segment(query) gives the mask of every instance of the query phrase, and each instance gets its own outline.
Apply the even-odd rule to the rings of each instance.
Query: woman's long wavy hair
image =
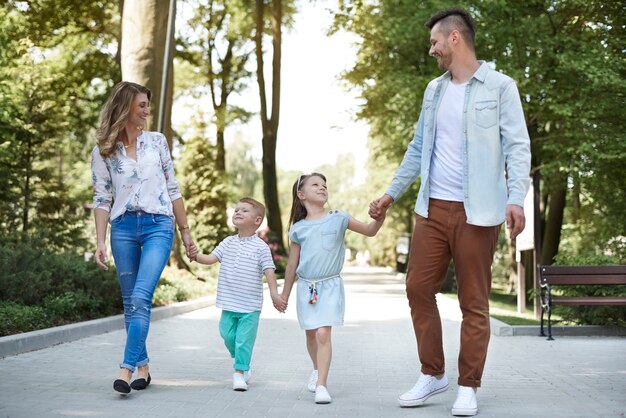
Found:
[[[151,98],[151,91],[147,88],[136,83],[126,81],[122,81],[115,85],[100,114],[100,122],[96,134],[96,138],[100,153],[105,159],[114,153],[120,134],[125,128],[132,105],[136,95],[142,93],[147,95],[149,102]]]
[[[301,201],[297,194],[302,188],[306,182],[310,177],[317,176],[321,178],[326,182],[326,178],[323,174],[314,172],[313,173],[299,176],[297,180],[293,185],[292,192],[293,203],[292,204],[288,227],[305,218],[308,214],[306,208]]]

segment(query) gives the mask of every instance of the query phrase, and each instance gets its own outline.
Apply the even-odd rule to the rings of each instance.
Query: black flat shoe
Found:
[[[147,388],[151,381],[151,377],[149,372],[147,380],[143,378],[140,378],[133,381],[130,385],[131,388],[135,390],[142,390]]]
[[[120,393],[125,395],[131,392],[131,385],[125,381],[121,379],[118,379],[114,381],[113,386],[114,390]]]

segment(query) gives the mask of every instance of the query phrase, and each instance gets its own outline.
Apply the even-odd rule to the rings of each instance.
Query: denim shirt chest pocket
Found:
[[[475,121],[476,125],[482,128],[487,129],[493,127],[498,121],[498,117],[497,100],[484,100],[482,101],[477,101],[474,106],[475,116]]]

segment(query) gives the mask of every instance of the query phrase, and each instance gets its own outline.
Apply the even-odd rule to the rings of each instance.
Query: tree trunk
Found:
[[[225,154],[225,128],[218,123],[217,129],[216,142],[216,155],[215,170],[219,172],[222,177],[226,171]]]
[[[144,86],[151,90],[152,94],[151,103],[152,114],[147,125],[147,129],[155,129],[157,121],[155,112],[159,109],[159,103],[162,80],[169,8],[169,1],[157,0],[126,0],[123,2],[122,23],[121,66],[123,80],[135,82]],[[171,137],[166,135],[170,142]]]
[[[264,67],[262,43],[264,22],[264,0],[257,0],[256,32],[255,37],[257,65],[257,77],[261,108],[260,114],[262,127],[264,197],[267,208],[267,218],[271,241],[277,244],[277,252],[284,253],[285,249],[282,234],[282,223],[279,204],[276,169],[276,154],[277,134],[279,122],[280,98],[280,84],[282,25],[282,5],[281,0],[272,0],[272,9],[270,13],[272,28],[272,46],[273,50],[272,69],[272,106],[270,118],[267,117],[267,98],[265,88]]]
[[[549,265],[553,263],[554,259],[558,252],[565,205],[566,203],[566,196],[567,176],[564,174],[552,176],[551,192],[549,196],[542,248],[541,265]]]
[[[30,187],[30,183],[32,175],[32,139],[29,135],[27,142],[27,150],[25,158],[26,160],[26,170],[24,182],[24,191],[23,193],[24,197],[23,216],[23,220],[22,231],[25,237],[29,230],[29,210],[31,194]]]

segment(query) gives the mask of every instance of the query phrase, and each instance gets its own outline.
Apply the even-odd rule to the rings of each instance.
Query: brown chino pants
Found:
[[[417,215],[412,241],[406,281],[406,288],[423,374],[439,375],[445,372],[445,362],[442,341],[442,326],[435,296],[441,289],[451,257],[454,261],[458,288],[458,298],[463,316],[458,364],[459,373],[458,384],[463,386],[480,387],[490,337],[489,296],[491,285],[491,266],[501,225],[486,227],[473,226],[467,223],[463,203],[430,199],[428,219]]]

